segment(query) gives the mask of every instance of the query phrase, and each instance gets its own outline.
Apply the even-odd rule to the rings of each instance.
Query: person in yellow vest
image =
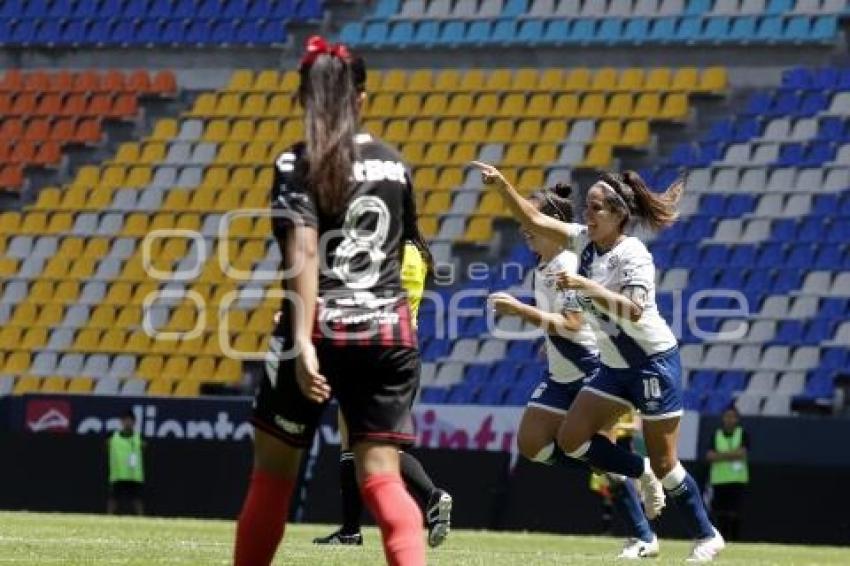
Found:
[[[428,529],[428,542],[431,547],[437,547],[445,541],[450,529],[453,500],[449,493],[435,486],[420,462],[411,453],[400,451],[401,474],[406,486],[423,509]],[[357,488],[353,455],[348,444],[347,426],[340,410],[338,417],[341,441],[341,450],[339,467],[343,517],[342,526],[331,534],[313,539],[314,544],[325,545],[362,545],[361,527],[362,503],[360,492]],[[404,242],[401,270],[401,283],[407,295],[412,321],[415,328],[428,273],[433,269],[433,262],[429,249],[420,235],[416,239]]]
[[[712,449],[708,451],[707,458],[710,463],[710,482],[713,494],[711,507],[718,526],[729,539],[734,540],[739,538],[740,519],[743,500],[749,480],[748,459],[749,440],[739,421],[739,415],[735,407],[729,407],[723,414],[721,427],[715,432]]]
[[[114,515],[118,510],[119,504],[129,502],[135,514],[143,516],[144,508],[142,493],[144,484],[144,471],[143,452],[144,444],[139,433],[135,429],[136,420],[133,412],[128,412],[121,418],[121,429],[114,432],[108,440],[109,488],[109,495],[107,503],[107,512]]]

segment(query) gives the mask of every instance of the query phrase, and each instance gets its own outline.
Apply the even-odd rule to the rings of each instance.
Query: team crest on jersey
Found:
[[[647,412],[654,412],[658,410],[661,404],[657,401],[649,401],[645,403],[646,407]]]
[[[611,255],[608,259],[608,268],[612,270],[616,268],[619,262],[619,257],[615,255]]]

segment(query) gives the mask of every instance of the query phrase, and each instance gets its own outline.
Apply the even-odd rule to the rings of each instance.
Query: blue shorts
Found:
[[[546,378],[542,380],[532,394],[527,404],[528,407],[535,407],[559,414],[565,414],[572,404],[580,391],[584,386],[585,382],[584,378],[565,383],[554,381],[551,376],[551,374],[547,374]]]
[[[618,402],[640,411],[642,418],[648,420],[658,420],[681,416],[683,409],[682,386],[682,369],[678,347],[653,356],[642,366],[627,368],[613,368],[602,365],[598,374],[586,381],[585,388],[598,395]]]

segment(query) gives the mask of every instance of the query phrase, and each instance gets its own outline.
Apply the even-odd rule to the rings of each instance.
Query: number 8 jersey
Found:
[[[358,158],[354,161],[348,202],[339,214],[329,214],[320,209],[316,195],[308,185],[305,145],[301,142],[280,155],[275,164],[275,175],[271,195],[272,224],[275,237],[282,243],[287,230],[297,223],[318,229],[319,293],[314,340],[330,340],[339,345],[376,345],[416,347],[417,343],[406,296],[401,284],[400,271],[404,241],[413,239],[417,231],[415,207],[410,180],[406,167],[397,151],[369,134],[361,133],[355,137]],[[284,299],[275,335],[289,337],[290,303]]]

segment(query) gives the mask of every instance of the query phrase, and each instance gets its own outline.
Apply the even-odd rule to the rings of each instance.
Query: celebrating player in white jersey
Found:
[[[563,419],[587,379],[591,379],[600,369],[599,353],[593,329],[582,314],[576,290],[561,291],[557,289],[556,276],[562,272],[577,273],[578,257],[573,251],[563,249],[560,244],[523,229],[523,234],[532,250],[539,256],[539,264],[533,274],[536,306],[526,305],[508,293],[500,292],[490,295],[490,301],[498,312],[517,316],[546,331],[546,350],[549,371],[532,395],[521,421],[518,433],[519,450],[523,456],[533,461],[551,465],[571,460],[554,443]],[[645,558],[657,556],[659,551],[658,541],[644,513],[636,490],[631,480],[612,476],[614,502],[629,531],[629,537],[619,558]],[[536,191],[528,200],[543,214],[564,222],[572,221],[573,217],[569,186],[557,185],[553,188]]]
[[[655,230],[663,229],[675,221],[683,184],[679,181],[662,194],[653,194],[636,172],[620,175],[604,174],[588,191],[586,202],[586,226],[560,221],[543,214],[521,196],[495,167],[473,161],[481,171],[483,183],[495,185],[525,229],[552,240],[581,254],[578,274],[563,272],[559,275],[559,286],[578,291],[585,312],[591,314],[599,345],[602,367],[599,373],[583,388],[565,417],[558,435],[558,444],[567,455],[586,461],[597,468],[635,478],[641,478],[650,519],[659,513],[665,501],[645,488],[652,485],[647,476],[653,473],[660,479],[665,491],[680,507],[688,529],[696,540],[689,561],[711,561],[725,546],[723,538],[710,521],[697,484],[678,460],[677,445],[682,408],[681,363],[676,340],[655,306],[655,268],[652,256],[641,241],[625,233],[633,218]],[[596,432],[633,407],[641,410],[651,469],[637,456],[615,445]]]

